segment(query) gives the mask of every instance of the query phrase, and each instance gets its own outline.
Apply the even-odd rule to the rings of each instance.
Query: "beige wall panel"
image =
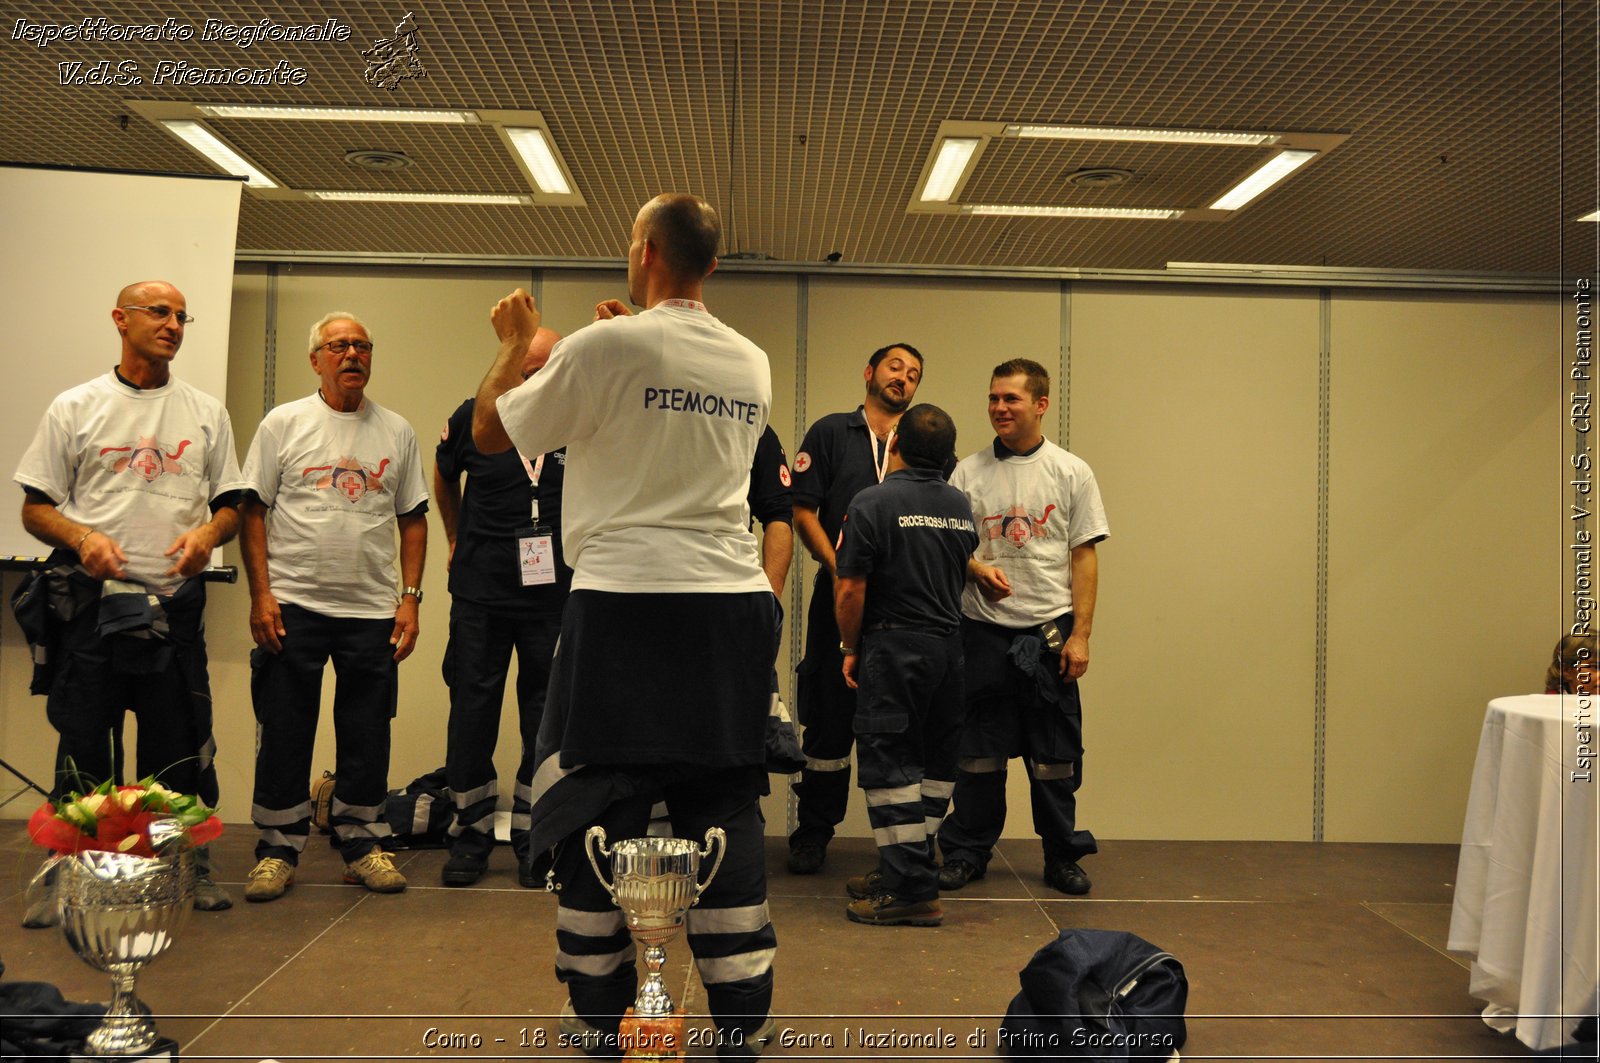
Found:
[[[1061,291],[1056,283],[976,281],[881,280],[873,278],[822,278],[809,282],[805,396],[807,425],[832,412],[854,409],[864,398],[863,372],[871,352],[893,342],[910,342],[926,358],[925,376],[913,401],[938,404],[954,417],[958,431],[957,452],[963,456],[990,443],[986,399],[991,367],[1011,357],[1030,356],[1055,371],[1059,365],[1061,326]],[[1008,821],[1007,836],[1030,834],[1025,780],[1020,773],[1012,781],[1011,804],[1024,812]],[[852,774],[852,793],[841,836],[871,836],[862,802]],[[804,609],[808,603],[817,566],[802,551],[805,603],[797,615],[803,629]]]
[[[1094,468],[1106,506],[1112,537],[1100,547],[1101,581],[1089,672],[1082,685],[1087,755],[1080,823],[1104,837],[1183,839],[1308,839],[1312,828],[1318,401],[1318,303],[1315,294],[1278,290],[1084,287],[1072,288],[1070,448]]]
[[[1558,299],[1554,298],[1343,293],[1333,295],[1327,721],[1326,838],[1333,841],[1457,842],[1484,708],[1492,697],[1537,691],[1561,622],[1560,572],[1563,542],[1564,372]]]

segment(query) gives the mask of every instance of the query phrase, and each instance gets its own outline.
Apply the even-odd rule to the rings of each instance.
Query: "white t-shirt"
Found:
[[[1072,609],[1070,549],[1110,534],[1098,489],[1089,465],[1046,439],[1033,454],[999,459],[991,445],[961,461],[949,482],[969,496],[981,541],[973,556],[981,562],[1001,568],[1012,586],[1013,594],[999,602],[988,601],[970,581],[963,590],[962,611],[967,617],[1011,628],[1033,627]]]
[[[179,535],[211,520],[210,502],[224,493],[243,489],[228,412],[220,401],[173,377],[161,388],[142,390],[120,382],[112,372],[62,393],[51,403],[15,473],[15,482],[49,496],[68,519],[96,528],[115,540],[125,554],[127,577],[163,594],[172,593],[184,580],[165,576],[175,560],[163,555]]]
[[[396,517],[428,501],[415,432],[405,420],[368,399],[353,413],[335,412],[316,393],[273,409],[264,418],[247,455],[243,479],[271,510],[267,540],[270,587],[275,598],[327,616],[376,619],[393,616],[398,603]]]
[[[565,557],[574,570],[573,589],[649,593],[694,592],[726,593],[771,590],[762,572],[756,540],[748,528],[747,497],[754,451],[768,418],[771,394],[770,369],[765,352],[694,304],[670,300],[638,315],[594,323],[557,344],[547,365],[524,384],[500,397],[496,405],[509,436],[522,454],[543,453],[568,446],[561,527]]]

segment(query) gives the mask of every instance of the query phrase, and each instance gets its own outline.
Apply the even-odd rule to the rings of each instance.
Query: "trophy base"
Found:
[[[636,1016],[631,1006],[625,1013],[619,1029],[619,1045],[625,1052],[624,1058],[638,1060],[681,1061],[685,1058],[682,1049],[685,1018],[679,1014],[657,1018]]]
[[[115,1056],[74,1054],[69,1057],[69,1063],[136,1063],[147,1060],[162,1060],[179,1061],[179,1044],[170,1038],[161,1037],[147,1052],[137,1055],[119,1055]]]

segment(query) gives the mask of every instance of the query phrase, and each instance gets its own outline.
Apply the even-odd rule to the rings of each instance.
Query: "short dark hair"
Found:
[[[994,367],[991,378],[1007,377],[1020,374],[1027,376],[1027,389],[1034,399],[1048,397],[1050,390],[1050,377],[1048,372],[1041,364],[1028,359],[1019,358],[1006,361]]]
[[[910,408],[900,419],[896,428],[899,452],[907,465],[919,468],[943,470],[955,453],[956,428],[951,417],[940,408],[931,404],[919,404]]]
[[[921,367],[924,361],[922,354],[914,347],[908,343],[901,342],[888,345],[878,349],[869,358],[868,366],[875,369],[891,350],[896,349],[904,350],[916,359]]]
[[[675,275],[700,278],[708,275],[713,267],[721,237],[720,220],[714,208],[698,197],[688,193],[675,193],[662,196],[654,201],[646,217],[645,236],[653,241],[666,264]]]

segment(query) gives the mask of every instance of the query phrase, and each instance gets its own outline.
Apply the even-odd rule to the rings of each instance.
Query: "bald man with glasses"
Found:
[[[109,313],[121,340],[121,358],[111,371],[55,397],[14,474],[25,495],[21,517],[28,532],[55,549],[43,574],[59,621],[50,633],[52,677],[36,677],[35,690],[48,693],[47,716],[59,735],[53,795],[123,777],[122,726],[127,711],[137,716],[137,771],[179,792],[196,794],[210,806],[218,802],[211,701],[202,620],[206,589],[200,578],[216,548],[236,535],[241,479],[228,412],[220,401],[173,377],[171,369],[191,319],[183,293],[166,281],[142,281],[123,288]],[[194,906],[206,911],[229,908],[232,900],[211,881],[209,853],[201,848]],[[31,906],[24,925],[51,925],[54,913],[42,902]]]

